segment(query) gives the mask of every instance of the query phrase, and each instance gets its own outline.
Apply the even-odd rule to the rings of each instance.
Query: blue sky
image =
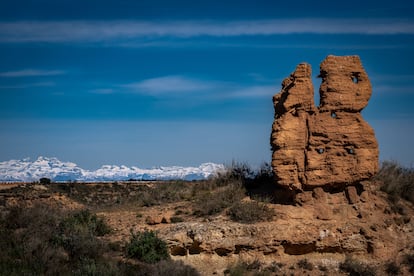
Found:
[[[258,1],[63,1],[40,0],[36,1],[2,0],[0,6],[0,161],[43,155],[74,162],[87,169],[95,169],[104,164],[133,165],[144,167],[160,165],[197,165],[204,162],[229,163],[233,160],[259,165],[271,158],[269,138],[273,118],[272,95],[279,91],[281,81],[290,74],[298,63],[306,61],[312,65],[315,89],[319,87],[318,71],[320,62],[328,55],[359,55],[373,85],[373,96],[363,115],[375,130],[380,146],[380,160],[396,160],[408,166],[413,166],[414,110],[414,4],[409,1],[304,1],[300,2]]]

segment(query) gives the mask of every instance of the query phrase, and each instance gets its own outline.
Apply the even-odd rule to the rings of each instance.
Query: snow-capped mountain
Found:
[[[13,160],[0,162],[0,181],[4,182],[17,181],[22,181],[26,182],[37,181],[43,177],[49,178],[54,181],[89,181],[93,182],[104,181],[119,181],[132,179],[137,180],[196,180],[208,178],[220,171],[224,170],[224,166],[220,164],[210,163],[206,163],[202,164],[198,167],[182,167],[178,166],[164,167],[160,167],[148,169],[141,169],[137,167],[133,167],[110,165],[105,165],[94,171],[85,170],[79,167],[75,163],[69,162],[62,162],[56,158],[38,157],[36,161],[32,161],[28,158],[21,160]]]

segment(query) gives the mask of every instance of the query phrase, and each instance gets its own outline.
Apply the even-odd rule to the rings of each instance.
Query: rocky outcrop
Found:
[[[264,203],[269,208],[273,209],[275,214],[270,221],[263,221],[252,224],[236,222],[230,219],[226,211],[212,216],[203,216],[195,215],[194,201],[190,195],[191,191],[211,182],[193,182],[186,186],[187,196],[180,201],[160,204],[146,204],[140,207],[142,198],[149,198],[150,187],[157,183],[56,183],[52,185],[0,183],[0,219],[15,206],[27,208],[33,206],[48,206],[51,211],[60,210],[64,211],[85,209],[96,210],[98,216],[103,216],[113,231],[99,239],[111,247],[110,252],[105,250],[105,257],[121,261],[134,261],[125,258],[123,246],[131,239],[131,232],[156,231],[158,236],[166,242],[172,259],[183,262],[194,267],[203,275],[226,275],[225,271],[238,262],[259,265],[260,269],[267,268],[270,275],[349,275],[339,270],[340,264],[349,256],[377,269],[375,275],[386,275],[387,264],[393,263],[400,267],[400,275],[410,275],[406,256],[414,256],[413,238],[414,228],[414,212],[413,205],[403,200],[390,204],[387,194],[378,190],[382,183],[375,181],[364,181],[355,187],[350,185],[343,191],[327,193],[320,187],[297,194],[296,205],[287,205]],[[300,264],[304,260],[312,264],[315,269],[303,271]],[[169,181],[160,186],[173,185]],[[243,201],[253,200],[245,197]]]
[[[275,112],[275,119],[272,127],[271,144],[273,152],[272,159],[272,167],[279,185],[292,190],[311,190],[317,187],[331,188],[352,185],[371,177],[378,171],[378,146],[373,129],[365,122],[360,113],[367,104],[372,92],[371,84],[358,56],[329,56],[320,64],[320,75],[322,82],[320,89],[320,107],[315,107],[312,80],[311,66],[305,63],[299,64],[294,72],[282,82],[282,91],[273,97]]]
[[[273,221],[253,224],[245,224],[229,221],[222,216],[211,218],[206,221],[202,220],[165,225],[157,228],[161,237],[167,241],[173,258],[178,260],[182,260],[204,272],[203,275],[212,275],[220,266],[222,262],[227,264],[241,259],[248,261],[260,260],[260,262],[270,264],[275,261],[289,264],[286,269],[294,262],[304,258],[316,264],[329,260],[331,262],[336,260],[328,270],[335,271],[346,255],[354,255],[360,260],[382,264],[402,257],[412,245],[411,235],[414,228],[414,222],[410,217],[414,210],[406,206],[404,210],[405,215],[392,212],[384,194],[374,191],[378,184],[370,181],[363,181],[363,193],[359,195],[353,193],[353,185],[346,191],[335,193],[326,193],[320,187],[299,194],[297,198],[298,204],[294,206],[290,205],[273,205],[277,214]],[[336,275],[341,275],[340,272],[330,272]],[[304,275],[296,271],[295,275]],[[320,272],[311,275],[321,275]]]

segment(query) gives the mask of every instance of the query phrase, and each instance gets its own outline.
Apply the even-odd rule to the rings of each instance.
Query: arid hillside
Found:
[[[285,202],[282,191],[273,190],[266,173],[260,174],[253,179],[247,179],[234,171],[211,180],[192,182],[61,183],[42,184],[30,183],[1,184],[0,197],[2,261],[0,267],[2,273],[20,273],[19,269],[37,274],[51,274],[61,271],[76,275],[182,275],[350,275],[411,275],[414,270],[414,236],[413,205],[396,194],[390,195],[380,190],[386,187],[380,178],[390,182],[384,175],[384,170],[374,179],[349,187],[343,192],[326,192],[321,189],[299,193],[293,202]],[[149,263],[141,256],[130,254],[131,242],[141,237],[143,233],[152,234],[161,242],[165,242],[168,254],[160,259],[167,259],[160,262],[154,256]],[[147,239],[148,247],[159,248]]]

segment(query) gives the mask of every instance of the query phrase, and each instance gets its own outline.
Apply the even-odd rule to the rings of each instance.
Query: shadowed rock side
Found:
[[[316,107],[314,103],[313,85],[311,78],[311,66],[305,63],[299,64],[294,72],[282,82],[282,91],[273,97],[275,112],[275,117],[272,128],[271,143],[273,153],[272,158],[272,165],[278,185],[294,190],[309,190],[316,187],[337,188],[343,188],[348,185],[354,185],[360,181],[372,177],[378,170],[378,146],[373,129],[363,119],[360,112],[367,104],[372,92],[371,84],[358,56],[329,56],[320,64],[320,75],[322,82],[320,89],[320,106]]]

